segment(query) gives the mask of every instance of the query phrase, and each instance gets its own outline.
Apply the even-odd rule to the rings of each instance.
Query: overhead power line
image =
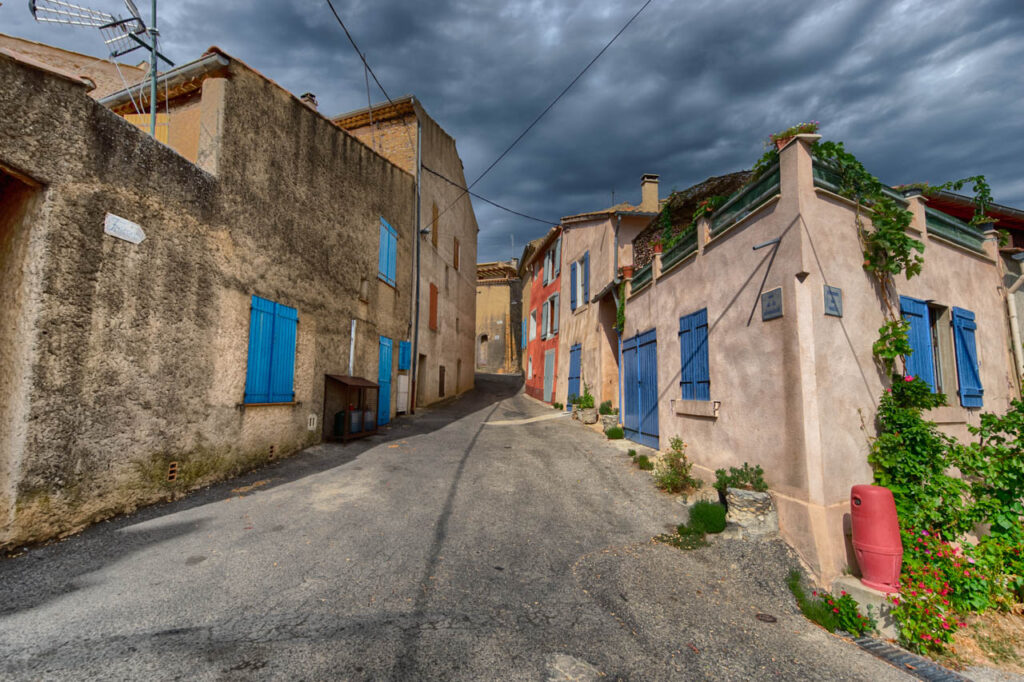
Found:
[[[513,210],[478,194],[438,172],[422,164],[423,170],[462,190],[466,193],[495,207],[518,216],[542,223],[549,226],[557,225],[560,221],[556,220],[552,221],[539,218]]]

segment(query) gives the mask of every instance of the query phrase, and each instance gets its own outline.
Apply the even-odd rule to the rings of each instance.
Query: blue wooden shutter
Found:
[[[551,306],[552,310],[551,315],[552,316],[551,331],[552,335],[557,334],[559,327],[559,293],[554,293],[551,298]]]
[[[906,296],[900,296],[900,308],[903,319],[909,322],[908,340],[912,349],[911,355],[905,358],[906,370],[908,376],[918,377],[927,382],[935,393],[934,360],[932,350],[928,308],[926,302]]]
[[[528,338],[527,335],[527,330],[528,320],[524,319],[521,325],[521,348],[524,349],[527,347]]]
[[[690,315],[680,318],[680,328],[679,332],[681,364],[680,383],[682,400],[710,400],[710,380],[708,350],[708,334],[707,311],[704,309]]]
[[[387,281],[389,274],[389,245],[390,235],[387,229],[385,221],[381,219],[379,231],[379,244],[378,267],[379,276]]]
[[[554,248],[554,276],[560,274],[560,257],[561,237],[559,236],[556,240]]]
[[[589,291],[589,250],[584,255],[583,262],[582,285],[583,299],[580,303],[580,305],[586,304],[590,300]]]
[[[978,363],[975,335],[976,328],[975,315],[972,311],[955,307],[952,310],[954,343],[957,363],[957,371],[960,388],[959,392],[961,405],[965,407],[983,407],[983,390]]]
[[[542,339],[547,337],[550,331],[550,322],[549,307],[546,301],[542,307],[542,331],[541,335]]]
[[[280,304],[275,304],[275,312],[273,334],[273,343],[270,370],[270,402],[294,402],[294,390],[293,386],[295,359],[297,324],[298,317],[296,309]]]
[[[275,303],[256,296],[252,296],[246,382],[244,403],[261,403],[270,402],[270,384],[271,352],[273,344],[273,334],[275,311]]]
[[[570,307],[573,312],[577,307],[577,262],[572,262],[570,270],[570,280],[571,285],[570,290]]]
[[[411,343],[408,341],[400,341],[399,346],[399,357],[398,370],[409,370],[411,367]]]

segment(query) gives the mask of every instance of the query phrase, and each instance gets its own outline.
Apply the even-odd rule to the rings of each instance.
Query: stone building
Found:
[[[430,117],[415,96],[405,96],[393,101],[339,116],[334,119],[337,124],[417,178],[419,182],[419,236],[414,264],[418,271],[418,297],[412,314],[416,324],[413,340],[414,390],[416,405],[424,406],[473,388],[476,314],[476,263],[478,227],[470,198],[463,190],[466,183],[455,140]]]
[[[560,300],[562,295],[561,248],[562,227],[556,225],[543,237],[530,243],[524,251],[524,261],[520,267],[523,295],[522,347],[525,359],[524,375],[526,394],[552,404],[555,399],[554,392],[559,369],[559,336],[561,309]]]
[[[194,139],[164,146],[88,96],[86,82],[6,51],[0,55],[0,316],[0,395],[0,547],[69,533],[93,521],[226,477],[321,440],[333,427],[333,414],[324,409],[329,375],[355,374],[391,382],[401,374],[401,343],[411,341],[416,178],[232,56],[212,48],[202,59],[164,73],[159,91],[195,120]],[[387,421],[399,408],[396,392],[383,393],[380,405],[366,405]],[[118,109],[117,94],[104,99]]]
[[[872,357],[872,346],[883,323],[884,304],[864,267],[854,203],[838,195],[828,167],[813,157],[810,142],[818,136],[799,136],[780,151],[780,164],[747,184],[677,244],[634,273],[629,285],[622,345],[622,420],[628,436],[658,448],[677,435],[689,444],[687,455],[706,479],[716,468],[761,464],[776,501],[781,532],[824,582],[855,564],[844,528],[851,485],[873,481],[867,458],[879,398],[889,381]],[[902,314],[911,324],[908,370],[948,396],[951,404],[926,415],[948,433],[964,439],[983,411],[1002,413],[1019,392],[1009,348],[1005,293],[995,231],[984,233],[930,206],[925,197],[892,194],[914,214],[910,232],[925,244],[923,274],[896,280]]]
[[[518,262],[514,259],[506,262],[477,263],[476,344],[476,371],[485,373],[508,374],[517,374],[521,351],[520,329],[521,325],[521,285],[518,273]]]
[[[658,175],[644,174],[641,181],[641,201],[639,205],[621,203],[603,210],[563,217],[561,248],[562,286],[558,356],[564,359],[568,369],[557,377],[555,394],[559,402],[567,401],[571,391],[578,386],[581,394],[588,387],[597,402],[611,401],[616,408],[619,404],[619,343],[616,327],[621,268],[633,266],[633,240],[659,211]],[[570,374],[574,383],[570,387]]]

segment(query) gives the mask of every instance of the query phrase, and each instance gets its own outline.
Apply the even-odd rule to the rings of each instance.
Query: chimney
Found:
[[[314,93],[308,92],[302,94],[299,98],[302,102],[314,110],[318,110],[318,102]]]
[[[659,175],[647,173],[642,176],[641,185],[641,199],[640,210],[650,212],[657,212],[659,209]]]

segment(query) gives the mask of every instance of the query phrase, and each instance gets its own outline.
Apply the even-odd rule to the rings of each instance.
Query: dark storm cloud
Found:
[[[819,119],[825,137],[842,140],[885,182],[941,181],[986,173],[998,202],[1024,207],[1024,68],[1024,3],[1017,0],[782,2],[656,0],[525,140],[475,188],[482,195],[545,220],[609,205],[612,199],[638,201],[641,173],[660,173],[664,192],[751,165],[768,134],[798,121]],[[414,93],[457,142],[470,181],[474,180],[590,59],[641,4],[595,0],[587,3],[375,0],[334,1],[391,96]],[[165,44],[173,59],[186,62],[215,44],[297,93],[314,91],[328,115],[366,105],[362,67],[323,0],[162,1],[160,13]],[[511,256],[510,235],[517,249],[547,228],[475,201],[480,227],[480,261]],[[0,6],[0,30],[99,55],[97,39],[84,30],[34,24],[21,2]],[[86,0],[116,13],[116,0]]]

